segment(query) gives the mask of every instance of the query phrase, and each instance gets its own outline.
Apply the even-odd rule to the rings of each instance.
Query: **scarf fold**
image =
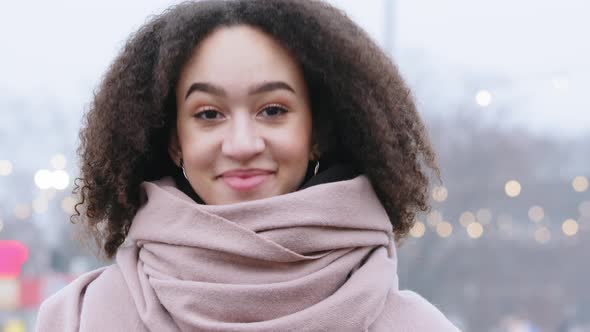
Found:
[[[85,273],[42,303],[37,317],[36,332],[159,331],[261,331],[416,332],[420,331],[455,332],[459,331],[438,309],[416,293],[399,289],[396,268],[396,254],[391,225],[367,178],[363,175],[325,184],[321,178],[293,193],[260,200],[228,205],[211,206],[198,204],[176,187],[171,177],[141,184],[143,205],[135,216],[125,245],[118,250],[115,264]],[[339,178],[350,173],[341,168],[327,178]]]
[[[280,196],[228,205],[198,205],[175,186],[170,177],[142,184],[144,204],[135,216],[128,234],[127,245],[119,249],[116,259],[142,321],[152,331],[367,331],[382,311],[390,291],[397,289],[396,259],[391,222],[366,177],[361,175],[350,180],[322,184]]]

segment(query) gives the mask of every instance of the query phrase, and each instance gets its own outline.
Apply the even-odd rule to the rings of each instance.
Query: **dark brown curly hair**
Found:
[[[415,213],[428,210],[429,168],[440,178],[433,150],[408,88],[393,63],[366,33],[341,11],[324,2],[313,0],[210,0],[181,3],[152,18],[129,39],[103,79],[85,116],[78,151],[80,157],[81,177],[77,179],[74,191],[80,198],[71,221],[77,219],[96,242],[100,253],[111,259],[124,240],[140,203],[140,183],[171,175],[183,182],[178,169],[167,153],[171,127],[175,125],[176,109],[174,94],[181,68],[190,57],[195,46],[216,28],[243,24],[256,27],[267,33],[290,51],[301,67],[310,95],[314,136],[318,143],[320,156],[350,163],[369,178],[392,223],[397,239],[405,236],[414,223]]]

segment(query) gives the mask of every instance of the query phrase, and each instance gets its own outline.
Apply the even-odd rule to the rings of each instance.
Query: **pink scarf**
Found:
[[[90,272],[44,303],[38,321],[38,331],[98,331],[110,326],[122,331],[365,331],[457,331],[436,308],[414,293],[399,291],[396,270],[396,258],[391,225],[366,176],[359,176],[351,180],[322,184],[288,194],[265,199],[228,205],[199,205],[175,187],[171,178],[141,184],[146,202],[134,218],[126,246],[120,248],[116,256],[117,265]],[[103,296],[116,285],[124,284],[121,303],[127,303],[115,314],[118,322],[112,323],[115,299]]]

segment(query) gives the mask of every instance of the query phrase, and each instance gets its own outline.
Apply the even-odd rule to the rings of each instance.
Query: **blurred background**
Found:
[[[335,0],[330,2],[343,9],[391,55],[411,88],[438,152],[444,180],[433,189],[433,210],[421,216],[398,252],[400,287],[417,291],[444,312],[463,331],[533,332],[544,331],[573,332],[590,331],[590,94],[590,42],[590,2],[583,0],[443,0]],[[112,262],[98,261],[72,239],[73,228],[69,221],[75,200],[71,195],[74,180],[78,175],[76,150],[82,116],[101,77],[126,40],[150,15],[157,14],[176,2],[168,0],[143,0],[86,2],[70,0],[35,1],[4,1],[0,13],[0,254],[0,332],[32,332],[39,303],[81,273]]]

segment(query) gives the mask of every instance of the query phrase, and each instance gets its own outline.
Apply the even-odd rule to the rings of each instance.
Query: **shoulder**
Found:
[[[108,321],[120,320],[119,313],[127,312],[127,320],[135,318],[129,316],[129,307],[135,308],[124,279],[117,265],[110,265],[81,275],[68,285],[44,301],[41,305],[37,318],[36,331],[92,331],[95,326],[103,325]],[[124,308],[128,310],[120,310]]]
[[[406,290],[392,290],[388,296],[382,315],[374,325],[388,326],[390,330],[404,332],[430,331],[443,332],[457,332],[460,330],[449,321],[441,311],[417,293]]]
[[[92,302],[107,302],[122,299],[124,296],[129,294],[128,288],[121,272],[118,266],[114,264],[107,267],[103,268],[99,276],[96,277],[87,287],[85,297],[86,300],[92,300]]]
[[[124,330],[143,331],[143,324],[137,312],[135,304],[123,275],[117,265],[111,265],[97,278],[88,286],[82,307],[80,331],[115,331]]]
[[[87,286],[100,276],[105,269],[104,267],[86,273],[80,276],[63,288],[42,302],[39,309],[36,322],[36,331],[77,331],[79,326],[79,315],[82,302]]]

